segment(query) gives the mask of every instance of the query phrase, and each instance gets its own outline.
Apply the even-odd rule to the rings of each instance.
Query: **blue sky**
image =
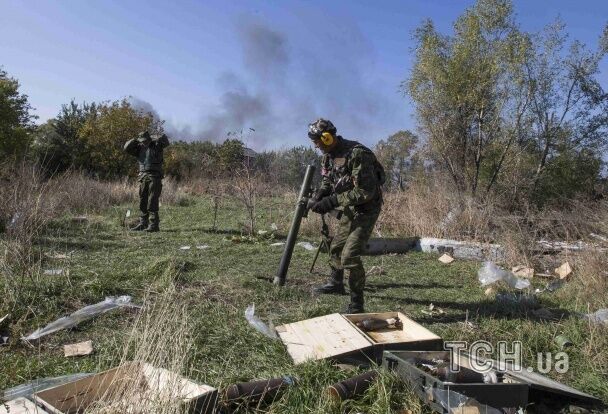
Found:
[[[246,143],[258,150],[307,144],[306,129],[308,123],[320,116],[332,119],[342,135],[371,145],[399,129],[415,129],[412,103],[399,92],[399,85],[407,76],[412,64],[412,31],[426,18],[431,18],[442,33],[449,33],[453,22],[473,0],[331,1],[145,1],[0,1],[0,66],[19,81],[42,122],[58,113],[62,104],[74,99],[79,102],[114,100],[131,95],[135,104],[159,113],[173,137],[224,139],[226,132],[243,130]],[[571,38],[581,40],[593,49],[608,18],[608,0],[555,1],[517,0],[513,4],[523,30],[537,31],[558,16],[565,22]],[[603,60],[601,82],[608,90],[608,62]]]

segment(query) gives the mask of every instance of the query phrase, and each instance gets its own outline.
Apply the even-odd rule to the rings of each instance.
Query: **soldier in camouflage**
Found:
[[[139,173],[138,180],[140,184],[139,193],[141,214],[139,223],[130,230],[140,231],[155,232],[159,231],[159,199],[161,194],[163,173],[162,167],[163,161],[163,151],[169,144],[168,138],[165,134],[152,138],[148,131],[141,132],[137,139],[132,139],[126,142],[123,149],[129,154],[137,158],[139,166]]]
[[[344,283],[344,271],[348,271],[348,281],[350,292],[350,303],[347,309],[348,313],[364,313],[364,298],[365,272],[361,258],[361,254],[372,232],[381,210],[382,202],[382,194],[381,187],[385,179],[384,170],[372,151],[358,142],[347,140],[337,135],[335,126],[329,120],[319,119],[309,125],[309,137],[323,153],[321,174],[322,180],[320,187],[313,196],[314,203],[310,206],[315,213],[324,214],[338,208],[343,210],[337,232],[331,243],[330,256],[331,276],[326,284],[315,289],[316,293],[337,294],[345,294]]]

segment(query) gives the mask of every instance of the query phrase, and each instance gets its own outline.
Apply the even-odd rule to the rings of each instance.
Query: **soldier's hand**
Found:
[[[314,204],[311,208],[313,212],[320,214],[324,214],[334,209],[339,205],[335,194],[328,196],[323,198]]]

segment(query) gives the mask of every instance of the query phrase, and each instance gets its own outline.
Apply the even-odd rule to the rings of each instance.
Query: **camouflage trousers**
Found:
[[[341,218],[339,224],[336,234],[331,243],[330,252],[330,263],[331,267],[338,270],[343,269],[347,271],[348,277],[348,283],[351,294],[362,298],[365,284],[365,272],[361,258],[361,255],[372,233],[375,224],[379,216],[379,212],[365,213],[354,212],[351,208],[346,208]]]
[[[149,217],[151,223],[159,223],[159,218],[158,214],[159,206],[159,200],[162,189],[162,177],[146,174],[140,176],[139,181],[140,185],[139,190],[140,203],[139,205],[142,219],[147,221]]]

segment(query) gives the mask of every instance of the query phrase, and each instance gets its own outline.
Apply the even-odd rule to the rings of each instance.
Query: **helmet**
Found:
[[[331,121],[321,118],[319,119],[310,124],[309,123],[308,135],[310,139],[315,140],[321,140],[323,133],[328,132],[334,137],[337,131],[337,130]]]

